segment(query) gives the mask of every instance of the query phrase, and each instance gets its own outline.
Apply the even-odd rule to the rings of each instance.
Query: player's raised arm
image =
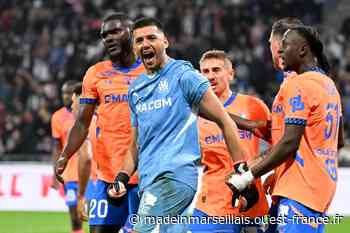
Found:
[[[213,121],[217,123],[217,124],[221,129],[223,133],[229,152],[233,161],[241,161],[246,159],[245,156],[244,151],[239,144],[236,136],[235,131],[234,123],[227,113],[217,97],[211,89],[208,89],[202,98],[199,105],[199,112],[200,116]]]

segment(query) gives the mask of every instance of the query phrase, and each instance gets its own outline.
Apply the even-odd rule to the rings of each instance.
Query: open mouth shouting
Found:
[[[149,49],[150,50],[143,50],[141,55],[144,62],[147,66],[152,66],[156,64],[156,58],[155,53],[154,51]]]

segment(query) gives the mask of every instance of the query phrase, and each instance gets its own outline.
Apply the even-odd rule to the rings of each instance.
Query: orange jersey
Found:
[[[98,171],[98,178],[110,183],[113,182],[116,174],[122,165],[131,139],[131,131],[130,116],[128,104],[128,88],[129,84],[145,71],[141,61],[137,60],[135,64],[128,68],[115,67],[110,60],[100,62],[89,68],[83,80],[82,96],[79,102],[83,104],[94,103],[99,104],[97,113],[98,115],[96,133],[96,159]],[[136,183],[136,177],[133,177],[130,183]]]
[[[283,82],[273,104],[272,121],[272,140],[274,145],[280,140],[284,133],[285,124],[305,125],[305,130],[303,135],[296,155],[291,157],[276,169],[276,184],[273,191],[273,197],[280,196],[295,200],[312,209],[321,212],[325,212],[328,208],[335,192],[337,175],[337,152],[339,120],[341,115],[341,105],[340,96],[333,81],[328,77],[319,72],[309,71],[302,74],[295,76],[289,78]]]
[[[63,148],[67,141],[68,134],[75,121],[74,114],[65,107],[62,107],[53,114],[51,119],[51,123],[52,137],[56,139],[60,142],[62,148]],[[65,182],[74,181],[78,181],[78,177],[77,166],[78,158],[75,153],[70,159],[64,172],[62,176]]]
[[[202,151],[202,162],[205,168],[202,180],[202,188],[195,207],[212,216],[223,216],[229,214],[239,215],[238,210],[232,207],[232,191],[224,182],[225,176],[232,171],[234,162],[231,159],[220,128],[213,122],[200,118],[199,122],[200,132],[200,140]],[[266,105],[260,100],[254,97],[245,95],[237,94],[239,95],[233,95],[228,99],[224,105],[229,112],[236,114],[248,119],[257,120],[268,120],[270,117],[270,113]],[[241,145],[246,150],[248,159],[253,159],[258,156],[260,140],[249,132],[237,129],[237,136]],[[257,204],[243,215],[254,217],[265,215],[268,210],[268,204],[260,180],[256,182],[258,188],[260,199],[258,204]]]
[[[90,150],[89,148],[89,153],[91,156],[91,166],[90,179],[95,180],[97,179],[97,171],[96,152],[96,125],[97,117],[95,114],[92,118],[89,129],[88,138],[90,143],[89,144]]]

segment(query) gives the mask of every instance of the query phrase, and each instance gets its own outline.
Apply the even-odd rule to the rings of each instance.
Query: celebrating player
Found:
[[[284,33],[282,41],[282,46],[279,52],[281,57],[284,71],[293,71],[297,73],[284,81],[276,97],[275,101],[280,111],[273,111],[275,115],[272,123],[274,147],[265,159],[254,165],[246,172],[242,174],[234,174],[228,177],[227,183],[235,190],[242,190],[257,177],[259,177],[272,169],[276,168],[276,182],[273,192],[273,196],[278,197],[278,214],[287,218],[287,222],[277,226],[277,231],[286,233],[297,232],[323,232],[324,225],[312,222],[301,224],[300,217],[311,217],[316,218],[323,215],[328,208],[334,195],[337,177],[337,155],[339,128],[342,128],[340,97],[334,83],[327,75],[329,68],[327,60],[323,52],[323,45],[314,29],[306,26],[293,26]]]
[[[132,131],[133,138],[122,171],[117,175],[115,185],[109,192],[111,196],[120,197],[126,194],[124,186],[137,167],[140,178],[139,182],[141,195],[140,206],[138,212],[139,220],[133,228],[134,232],[140,232],[144,233],[151,232],[186,232],[187,225],[183,224],[163,224],[146,220],[153,216],[177,216],[184,215],[187,208],[193,199],[197,186],[198,171],[197,166],[200,160],[200,150],[198,141],[197,122],[196,114],[198,110],[200,114],[216,122],[221,128],[231,156],[234,161],[241,161],[240,164],[245,164],[244,160],[245,156],[243,151],[240,147],[235,134],[234,122],[229,117],[224,108],[209,86],[208,80],[193,69],[188,62],[173,59],[167,56],[166,50],[169,44],[161,25],[157,20],[150,18],[142,18],[135,22],[133,30],[133,42],[136,53],[141,57],[147,73],[140,76],[131,86],[129,90],[129,103],[131,111]]]
[[[133,52],[131,40],[131,21],[127,16],[121,13],[114,13],[105,18],[101,26],[101,37],[110,59],[98,63],[88,69],[83,81],[82,95],[80,99],[80,110],[76,121],[69,135],[68,141],[56,165],[56,171],[58,174],[62,173],[69,159],[76,150],[81,146],[87,135],[90,123],[96,107],[99,103],[96,134],[97,140],[96,150],[98,173],[95,196],[90,202],[89,220],[90,228],[93,232],[115,232],[123,226],[129,212],[137,209],[138,205],[137,189],[136,185],[137,181],[135,176],[130,181],[127,187],[129,191],[128,197],[120,200],[114,200],[108,197],[107,192],[107,188],[114,181],[115,175],[120,169],[128,148],[131,137],[130,115],[128,105],[128,88],[131,82],[139,75],[144,72],[144,68],[142,64],[141,60],[137,59]]]
[[[240,215],[239,210],[232,207],[232,191],[225,185],[225,175],[231,171],[234,164],[230,157],[221,132],[218,126],[213,122],[200,118],[199,122],[201,147],[202,151],[202,163],[205,167],[202,179],[202,185],[193,215],[196,216],[225,216],[229,215],[236,216]],[[229,83],[234,77],[234,71],[232,63],[224,51],[218,50],[211,50],[204,53],[200,61],[200,69],[202,74],[208,78],[214,91],[227,111],[250,120],[255,120],[268,121],[270,117],[270,113],[268,108],[262,101],[255,97],[231,92]],[[191,225],[191,232],[209,232],[223,231],[227,232],[240,233],[242,228],[256,228],[255,232],[260,232],[259,226],[254,225],[234,224],[225,223],[227,224],[195,224]],[[268,204],[259,179],[257,185],[259,192],[259,198],[254,200],[249,200],[249,210],[244,212],[244,216],[254,217],[263,216],[267,213],[268,208]],[[251,132],[237,129],[241,145],[246,149],[249,159],[253,159],[259,153],[259,138],[255,137]]]

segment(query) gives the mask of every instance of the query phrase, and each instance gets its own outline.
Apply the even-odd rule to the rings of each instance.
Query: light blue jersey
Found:
[[[150,185],[157,178],[161,176],[166,177],[180,181],[189,185],[195,190],[197,186],[197,166],[200,160],[200,151],[197,124],[197,109],[202,97],[209,87],[209,81],[192,67],[190,63],[178,60],[170,59],[166,65],[158,73],[153,76],[145,74],[140,75],[131,85],[129,89],[129,103],[131,115],[131,122],[133,127],[137,127],[138,132],[139,160],[138,167],[140,191]]]

